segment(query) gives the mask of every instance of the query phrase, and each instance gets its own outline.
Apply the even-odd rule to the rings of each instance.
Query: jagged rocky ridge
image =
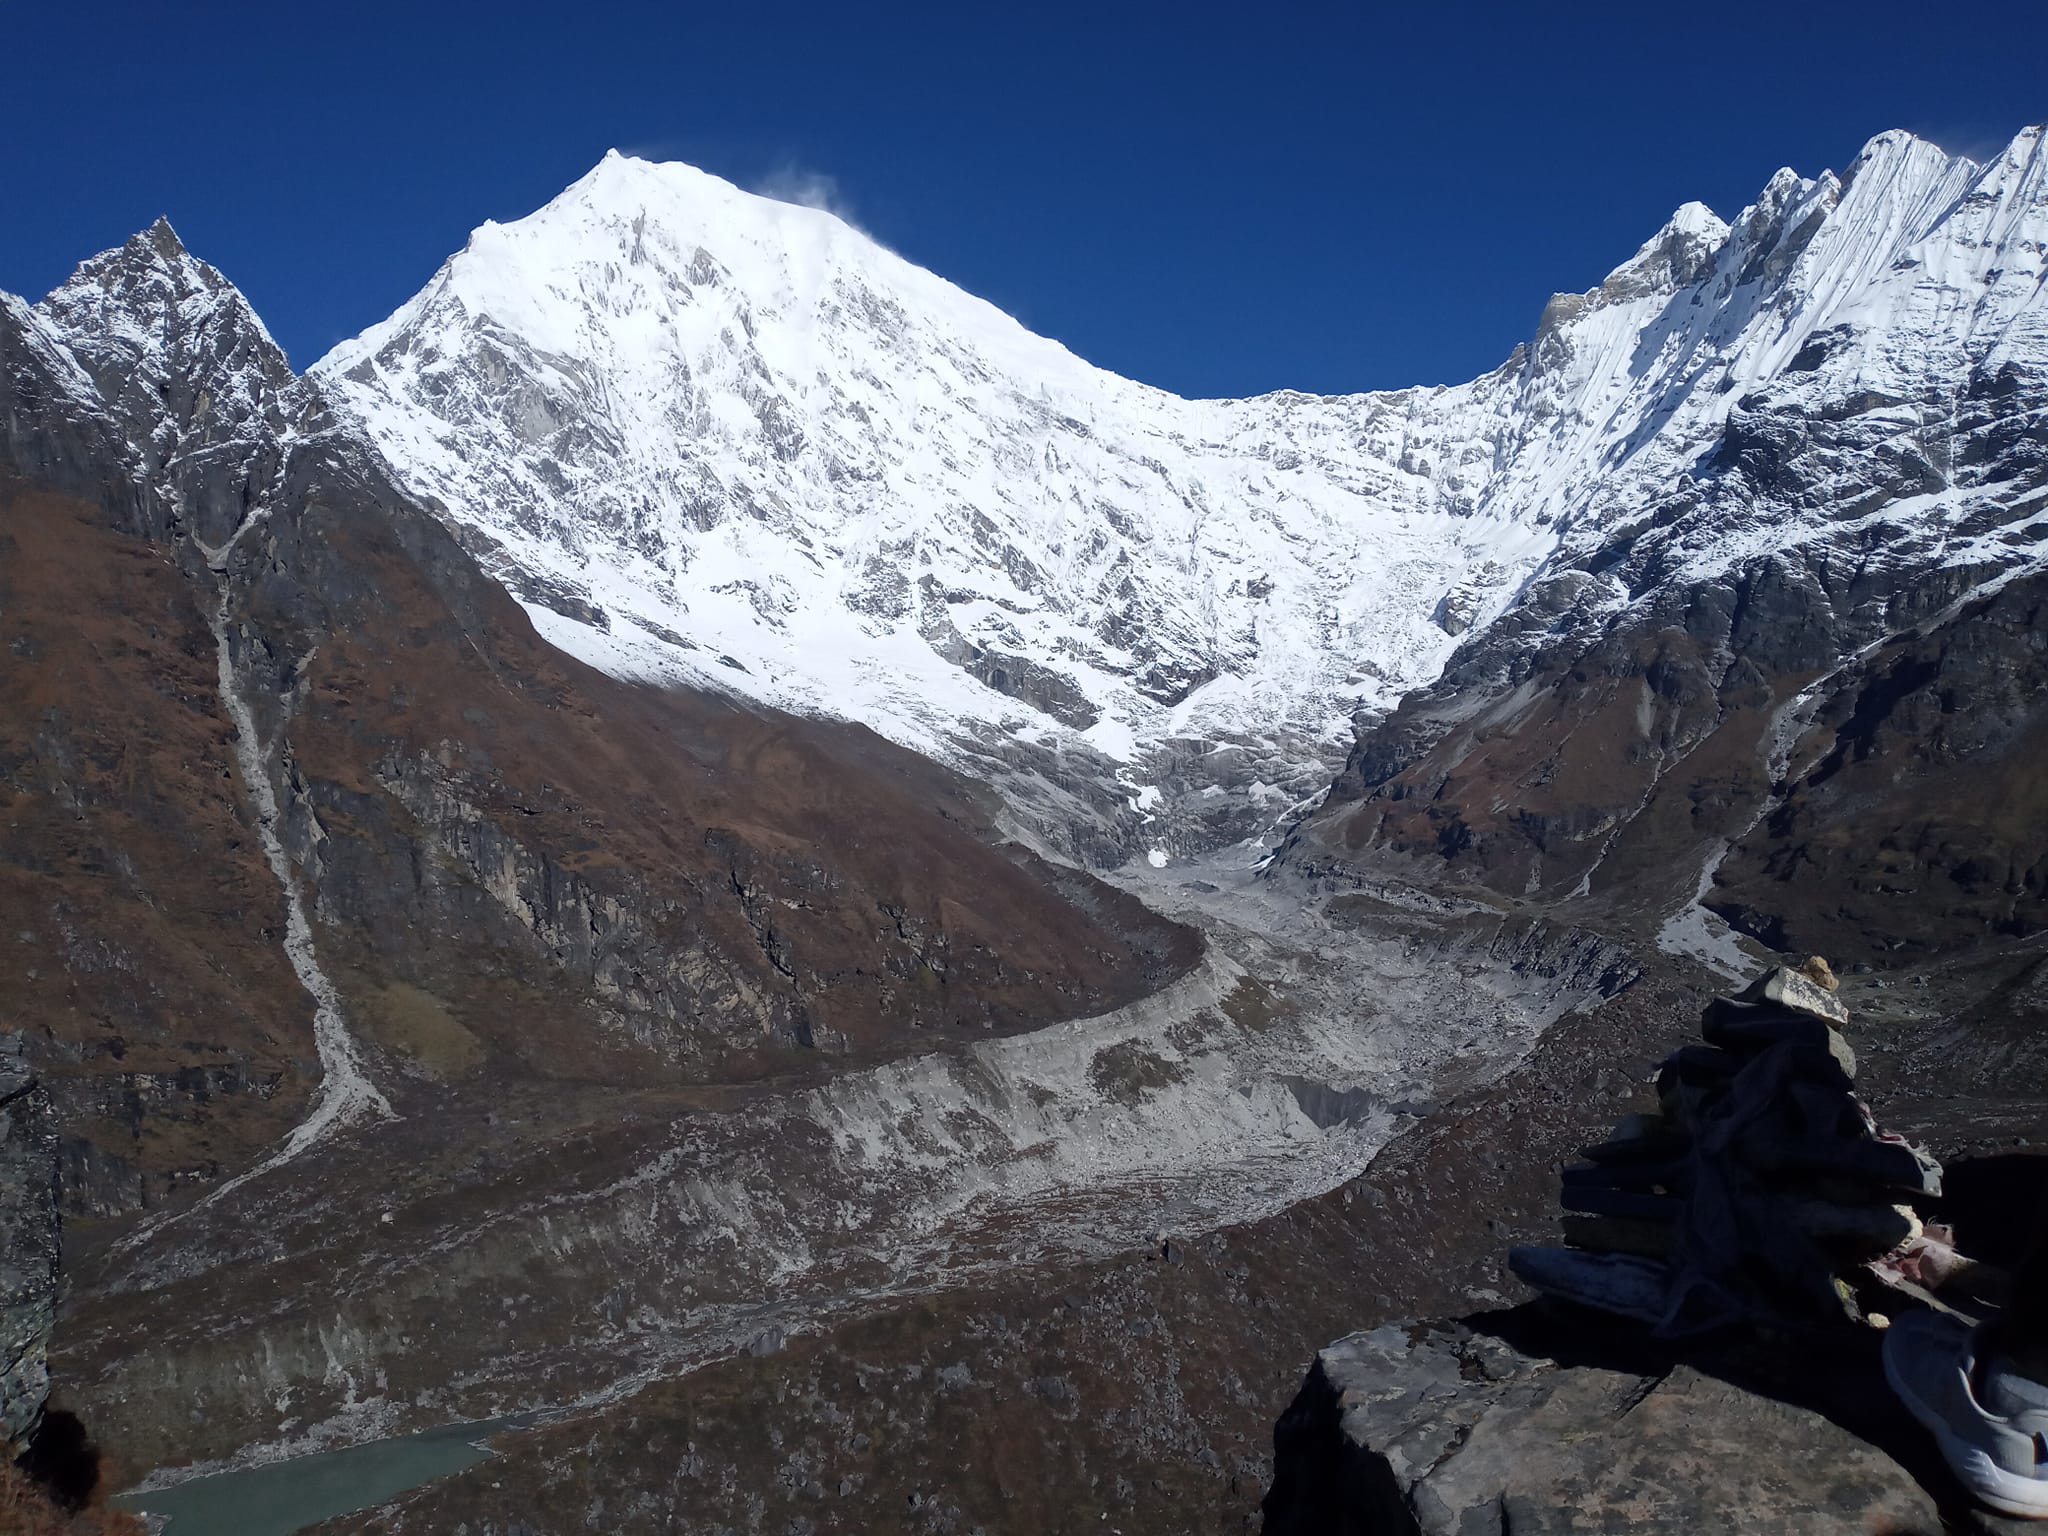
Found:
[[[623,675],[688,677],[783,705],[845,714],[999,783],[1035,833],[1097,861],[1191,853],[1261,831],[1328,780],[1352,737],[1455,660],[1443,697],[1468,702],[1542,635],[1596,633],[1706,585],[1750,584],[1772,558],[1802,560],[1844,616],[1826,635],[1774,624],[1778,640],[1833,666],[1886,628],[1868,593],[1938,570],[1960,590],[2032,561],[2027,399],[2043,354],[2041,133],[2031,130],[1983,167],[1904,134],[1881,135],[1841,176],[1780,173],[1731,225],[1690,204],[1597,288],[1551,301],[1529,346],[1471,384],[1355,396],[1186,401],[1096,370],[824,213],[752,197],[695,170],[612,157],[530,219],[483,227],[408,306],[315,366],[414,489],[434,499],[558,644]],[[1569,889],[1584,871],[1552,859],[1538,885]]]

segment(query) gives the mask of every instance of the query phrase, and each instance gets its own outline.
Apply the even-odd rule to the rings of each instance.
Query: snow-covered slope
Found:
[[[1273,746],[1315,786],[1348,743],[1353,709],[1383,706],[1438,671],[1452,640],[1431,616],[1449,586],[1487,562],[1508,571],[1539,557],[1544,541],[1476,511],[1477,474],[1437,473],[1442,458],[1491,460],[1491,442],[1437,450],[1432,436],[1468,415],[1461,390],[1339,401],[1284,394],[1246,402],[1188,402],[1100,371],[823,212],[748,195],[697,170],[612,156],[540,213],[510,226],[486,225],[398,315],[317,364],[415,486],[445,504],[563,647],[617,671],[691,677],[788,707],[846,713],[924,750],[952,757],[964,738],[1093,747],[1123,763],[1167,737]]]
[[[1645,325],[1621,316],[1567,318],[1573,346],[1603,348],[1615,360],[1587,370],[1589,387],[1559,404],[1570,429],[1515,466],[1577,459],[1576,473],[1548,478],[1565,493],[1543,507],[1561,518],[1567,557],[1607,545],[1652,503],[1670,503],[1685,474],[1703,486],[1720,466],[1700,460],[1738,414],[1819,412],[1834,421],[1877,415],[1870,426],[1901,429],[1926,452],[1918,464],[1894,457],[1844,460],[1797,495],[1741,509],[1722,498],[1677,541],[1662,539],[1657,570],[1630,574],[1662,584],[1694,582],[1813,534],[1834,535],[1847,508],[1830,501],[1847,483],[1894,488],[1908,476],[1924,485],[1928,501],[1891,503],[1883,516],[1918,529],[1921,554],[1962,500],[1982,498],[1979,485],[1944,499],[1959,467],[1942,462],[1957,399],[1968,377],[2048,370],[2048,145],[2048,130],[2034,127],[1984,167],[1899,132],[1873,139],[1843,175],[1806,180],[1781,170],[1697,272]],[[1547,329],[1580,302],[1561,299],[1544,318]],[[1958,547],[1942,553],[1949,564],[1973,557]],[[1922,397],[1948,407],[1929,412]]]
[[[1531,344],[1472,384],[1353,396],[1187,401],[1100,371],[823,212],[748,195],[700,171],[613,156],[529,219],[484,227],[404,309],[315,365],[314,379],[369,431],[413,489],[436,501],[558,645],[620,674],[696,680],[788,707],[841,714],[998,781],[1041,832],[1092,820],[1075,844],[1096,856],[1190,850],[1252,833],[1327,778],[1364,719],[1439,676],[1462,634],[1485,629],[1547,566],[1571,566],[1657,503],[1665,523],[1739,404],[1772,383],[1839,391],[1845,378],[1897,400],[2002,348],[2033,359],[2043,354],[2043,136],[2032,130],[1984,168],[1900,133],[1874,139],[1842,178],[1781,172],[1732,226],[1691,204],[1592,292],[1553,299]],[[1688,579],[1842,516],[1809,500],[1715,515],[1660,543],[1658,579]],[[1938,540],[1948,516],[1932,481],[1927,503],[1892,509]],[[1629,600],[1612,576],[1580,594],[1595,609]]]

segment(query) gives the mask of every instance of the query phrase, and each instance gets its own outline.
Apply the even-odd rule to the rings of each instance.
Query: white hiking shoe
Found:
[[[1989,1381],[1979,1374],[1982,1333],[1945,1314],[1922,1311],[1901,1316],[1887,1332],[1882,1353],[1888,1381],[1907,1408],[1934,1436],[1946,1460],[1961,1483],[1976,1499],[2005,1515],[2048,1520],[2048,1388],[2024,1384],[2026,1399],[2039,1398],[2038,1405],[2014,1398],[1993,1373]]]

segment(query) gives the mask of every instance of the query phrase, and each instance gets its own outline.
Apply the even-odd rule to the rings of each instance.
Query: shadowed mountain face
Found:
[[[1296,832],[1286,857],[1313,867],[1342,866],[1640,925],[1676,913],[1660,937],[1673,952],[1726,954],[1691,901],[1777,950],[1826,953],[1853,962],[1951,951],[2048,927],[2048,811],[2036,766],[2048,736],[2045,579],[2004,565],[1873,571],[1852,552],[1826,547],[1771,555],[1699,586],[1661,594],[1602,622],[1545,612],[1541,594],[1464,652],[1446,676],[1365,735],[1325,806]],[[2038,423],[1991,462],[2025,486],[2022,512],[2048,494],[2048,441]]]
[[[1633,926],[1677,913],[1663,940],[1682,953],[1698,947],[1682,923],[1691,899],[1772,948],[1878,963],[1900,949],[1920,957],[2048,927],[2048,819],[2035,766],[2048,739],[2048,675],[2043,674],[2044,580],[1978,569],[1922,573],[1871,598],[1876,622],[1847,632],[1809,567],[1775,560],[1583,635],[1492,637],[1440,684],[1365,737],[1326,805],[1297,832],[1286,856],[1314,866],[1333,862],[1516,901],[1609,915]]]

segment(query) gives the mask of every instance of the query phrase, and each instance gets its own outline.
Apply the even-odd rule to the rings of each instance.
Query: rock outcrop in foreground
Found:
[[[1560,1536],[1566,1533],[1810,1533],[1815,1536],[2023,1530],[1972,1512],[1881,1383],[1873,1333],[1862,1348],[1818,1350],[1805,1343],[1771,1357],[1661,1356],[1649,1342],[1540,1305],[1467,1321],[1392,1324],[1341,1339],[1321,1351],[1300,1393],[1277,1427],[1275,1480],[1265,1503],[1265,1536]]]

